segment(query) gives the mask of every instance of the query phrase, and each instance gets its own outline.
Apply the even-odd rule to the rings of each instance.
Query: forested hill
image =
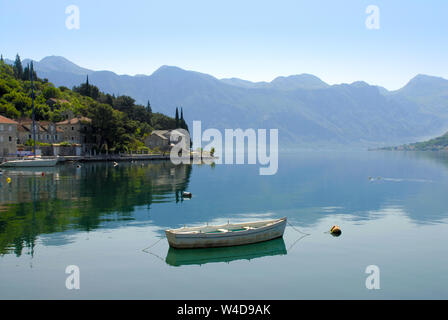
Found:
[[[448,133],[441,136],[427,141],[404,145],[393,147],[384,148],[381,150],[398,151],[440,151],[444,150],[448,151]]]
[[[103,93],[95,86],[89,83],[88,78],[85,83],[75,86],[72,90],[64,86],[56,87],[46,79],[40,79],[34,71],[35,120],[45,120],[55,122],[64,120],[64,114],[71,113],[88,117],[92,119],[93,132],[98,138],[99,144],[98,148],[106,148],[119,151],[134,150],[144,146],[143,139],[154,129],[173,129],[177,127],[183,127],[187,129],[182,113],[182,118],[178,118],[176,109],[176,119],[160,113],[153,113],[149,101],[146,106],[136,104],[134,99],[126,95],[117,96]],[[0,58],[0,114],[13,119],[31,118],[32,112],[31,86],[29,66],[23,66],[18,55],[15,62],[11,67]]]

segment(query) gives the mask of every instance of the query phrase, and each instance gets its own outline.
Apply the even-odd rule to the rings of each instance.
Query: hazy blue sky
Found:
[[[360,80],[394,89],[402,86],[411,78],[419,73],[448,77],[448,0],[422,1],[398,0],[376,1],[348,0],[268,1],[198,0],[180,1],[166,0],[162,1],[62,0],[0,0],[0,52],[11,60],[17,52],[24,58],[40,59],[49,55],[61,55],[82,66],[96,70],[109,70],[122,74],[150,74],[162,65],[174,65],[187,69],[211,74],[219,78],[237,77],[254,81],[270,81],[277,76],[304,73],[315,74],[330,84]],[[370,30],[365,27],[367,5],[377,5],[380,10],[380,30]],[[73,4],[80,8],[80,30],[66,29],[66,7]]]

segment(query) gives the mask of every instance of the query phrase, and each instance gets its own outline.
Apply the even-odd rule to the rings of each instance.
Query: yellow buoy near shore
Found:
[[[335,225],[330,229],[330,233],[334,236],[338,236],[341,235],[342,232],[340,227],[336,225]]]
[[[9,176],[6,180],[6,181],[8,184],[11,183],[11,179]]]

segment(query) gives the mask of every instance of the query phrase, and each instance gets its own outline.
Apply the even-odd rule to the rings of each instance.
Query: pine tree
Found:
[[[16,78],[17,79],[22,79],[23,75],[23,68],[20,57],[17,53],[15,61],[13,68],[14,70],[14,74]]]
[[[148,100],[146,109],[149,114],[152,114],[152,109],[150,103],[150,101]]]
[[[0,62],[2,62],[3,64],[4,61],[2,53],[0,57]]]

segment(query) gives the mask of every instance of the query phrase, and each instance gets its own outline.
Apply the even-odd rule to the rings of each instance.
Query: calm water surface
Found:
[[[361,152],[339,153],[305,152],[280,154],[278,174],[271,176],[259,176],[257,165],[175,166],[168,162],[121,163],[117,168],[108,163],[83,164],[80,169],[68,164],[44,170],[6,170],[0,178],[0,298],[54,298],[221,299],[302,299],[315,298],[336,299],[347,298],[364,299],[401,298],[448,299],[448,158],[447,154]],[[283,239],[243,247],[196,250],[170,250],[165,238],[157,242],[163,235],[163,229],[209,223],[221,223],[263,219],[286,216],[295,228],[288,225]],[[81,276],[81,290],[67,290],[65,268],[69,265],[79,265]],[[366,290],[367,265],[377,265],[380,269],[380,290]],[[340,225],[343,232],[337,239],[327,232],[334,223]],[[182,200],[180,195],[185,190],[193,192],[192,200]],[[9,185],[5,180],[8,176],[13,180]],[[296,230],[311,234],[305,237]]]

